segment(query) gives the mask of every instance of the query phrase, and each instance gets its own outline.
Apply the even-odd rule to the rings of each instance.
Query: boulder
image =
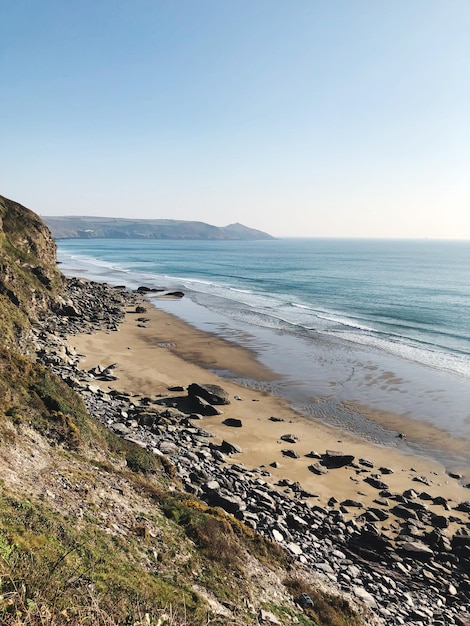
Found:
[[[408,556],[421,560],[428,560],[432,558],[434,554],[431,548],[422,543],[418,541],[406,541],[399,545],[398,550]]]
[[[227,426],[239,428],[242,427],[242,422],[240,419],[234,418],[226,418],[222,423]]]
[[[243,449],[239,446],[235,444],[229,442],[225,440],[223,440],[220,446],[219,450],[224,454],[228,454],[241,453]]]
[[[331,469],[334,468],[339,468],[350,464],[354,459],[354,455],[345,454],[341,452],[331,450],[327,450],[325,454],[322,457],[321,463],[326,467]]]
[[[196,396],[202,398],[212,405],[225,405],[230,404],[229,396],[223,388],[214,384],[207,384],[191,383],[188,388],[188,396],[192,397]]]

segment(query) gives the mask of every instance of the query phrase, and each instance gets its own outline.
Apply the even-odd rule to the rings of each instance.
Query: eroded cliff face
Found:
[[[4,343],[19,336],[30,321],[38,318],[55,300],[63,285],[63,278],[56,266],[56,245],[49,230],[38,216],[33,211],[0,195],[0,330]]]

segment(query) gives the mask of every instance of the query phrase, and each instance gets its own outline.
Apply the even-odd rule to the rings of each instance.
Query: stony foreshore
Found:
[[[366,504],[355,497],[342,498],[332,491],[327,502],[319,502],[315,493],[289,478],[273,479],[274,468],[267,463],[253,467],[236,462],[241,448],[229,438],[220,439],[204,428],[204,414],[221,414],[219,401],[204,395],[204,389],[189,395],[187,386],[174,386],[164,394],[132,394],[125,388],[119,390],[119,372],[112,363],[86,370],[80,367],[82,359],[70,345],[69,335],[102,331],[112,333],[118,329],[126,311],[133,310],[136,324],[146,325],[145,308],[149,307],[142,295],[119,288],[70,278],[62,304],[33,329],[37,358],[52,369],[82,395],[91,414],[118,434],[170,459],[187,491],[212,505],[221,507],[254,529],[282,545],[292,559],[351,597],[365,603],[373,612],[377,624],[403,624],[470,625],[470,492],[462,487],[460,501],[430,492],[426,477],[417,474],[408,488],[399,492],[391,489],[388,480],[397,469],[375,464],[368,459],[326,450],[311,451],[308,465],[313,476],[328,472],[344,472],[344,480],[364,484],[377,492],[373,504]],[[289,423],[285,425],[282,453],[295,458],[295,436],[291,436]],[[226,426],[232,433],[241,426],[234,421]],[[102,385],[113,381],[115,389],[105,390]]]

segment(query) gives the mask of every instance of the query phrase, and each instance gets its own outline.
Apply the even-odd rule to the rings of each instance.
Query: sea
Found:
[[[203,330],[209,331],[254,351],[258,359],[276,373],[274,382],[239,379],[230,371],[216,372],[245,386],[261,388],[286,398],[306,416],[352,432],[384,446],[400,446],[414,454],[422,454],[440,460],[448,466],[470,466],[470,241],[321,239],[278,239],[257,241],[217,241],[76,239],[58,240],[58,259],[63,273],[134,288],[141,286],[184,292],[184,299],[151,298],[154,305]]]

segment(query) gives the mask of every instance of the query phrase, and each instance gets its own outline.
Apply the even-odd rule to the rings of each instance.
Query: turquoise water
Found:
[[[187,297],[179,302],[156,301],[157,305],[201,327],[239,341],[256,350],[262,359],[280,374],[279,388],[283,394],[317,416],[331,412],[332,403],[351,401],[385,411],[392,411],[408,418],[424,420],[459,437],[470,438],[470,242],[293,239],[248,242],[137,240],[60,240],[58,257],[65,273],[84,273],[90,278],[136,287],[140,285],[183,290]]]

